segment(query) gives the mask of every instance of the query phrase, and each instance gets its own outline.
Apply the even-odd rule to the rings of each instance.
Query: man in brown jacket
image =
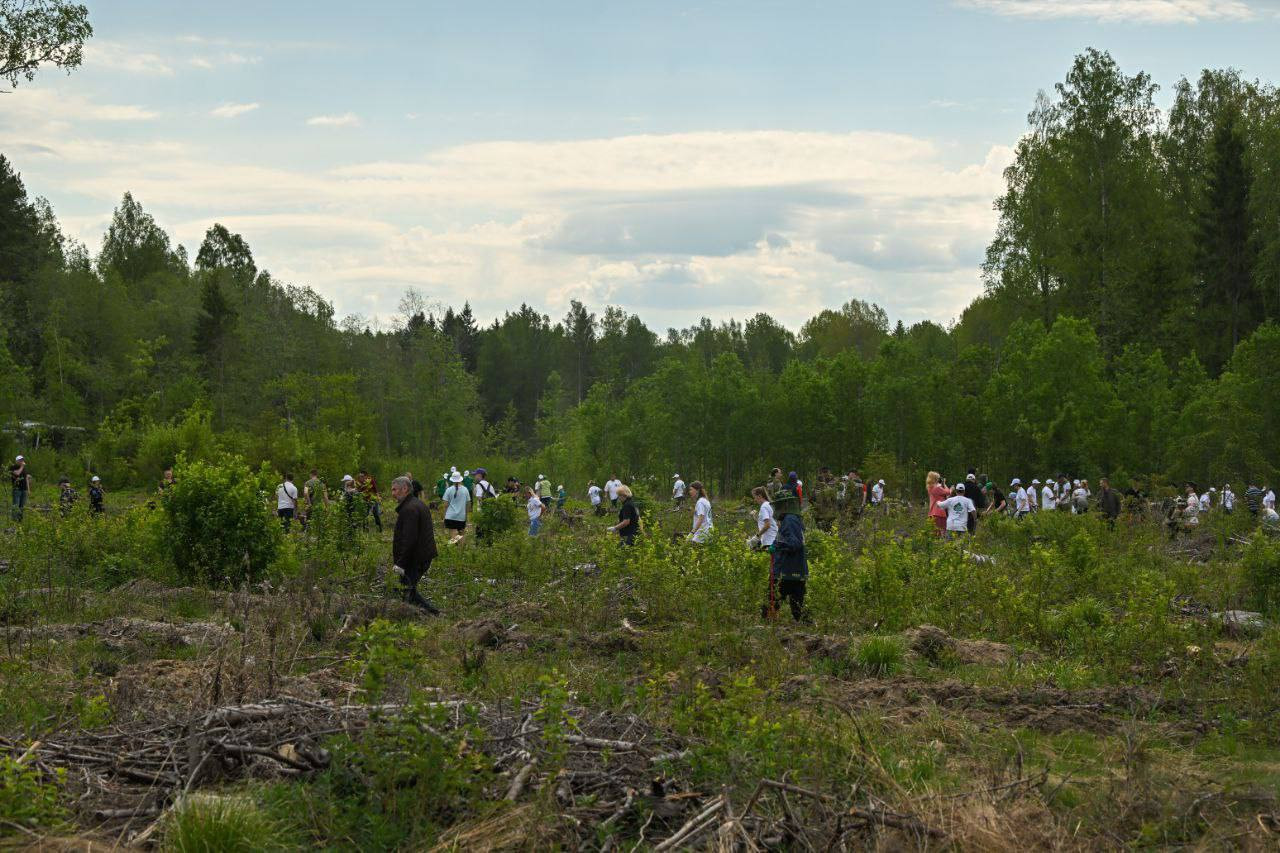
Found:
[[[430,601],[419,594],[417,584],[425,574],[431,562],[437,555],[432,518],[425,504],[413,494],[412,480],[407,477],[397,477],[390,490],[397,503],[397,516],[392,545],[394,569],[399,576],[404,589],[404,599],[433,615],[439,615],[440,611]]]

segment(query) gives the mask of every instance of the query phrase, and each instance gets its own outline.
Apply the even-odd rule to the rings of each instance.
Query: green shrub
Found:
[[[17,759],[6,755],[0,755],[0,838],[19,830],[51,826],[62,821],[65,815],[59,801],[59,791],[57,785],[46,782],[35,768],[21,764]],[[60,783],[62,770],[58,772]]]
[[[859,667],[867,674],[874,677],[887,677],[901,670],[905,657],[905,653],[902,643],[898,638],[890,636],[873,636],[860,643],[855,653],[855,660]]]
[[[177,853],[234,853],[284,849],[283,827],[247,797],[206,795],[193,795],[188,797],[176,808],[167,822],[163,840],[163,849]]]
[[[280,527],[268,509],[268,500],[273,494],[274,478],[264,471],[253,472],[239,457],[224,457],[216,462],[181,462],[175,470],[176,484],[165,493],[163,504],[167,525],[163,537],[179,575],[187,581],[200,581],[213,585],[228,581],[233,586],[259,579],[277,554],[281,540]]]
[[[520,524],[521,507],[504,496],[496,499],[489,499],[482,502],[475,516],[476,534],[479,541],[491,543],[504,534],[516,528]]]
[[[1243,555],[1243,564],[1251,600],[1254,607],[1260,611],[1270,613],[1280,610],[1280,544],[1262,531],[1258,531],[1253,536]]]

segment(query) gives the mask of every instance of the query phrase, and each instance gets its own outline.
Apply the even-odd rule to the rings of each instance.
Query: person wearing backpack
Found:
[[[479,468],[474,472],[476,479],[474,487],[475,501],[477,508],[483,500],[497,497],[496,491],[487,479],[487,470],[483,468]]]

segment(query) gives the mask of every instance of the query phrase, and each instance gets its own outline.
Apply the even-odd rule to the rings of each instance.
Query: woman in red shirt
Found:
[[[950,497],[950,491],[941,484],[941,476],[936,472],[931,471],[927,474],[926,483],[926,489],[929,501],[928,516],[932,519],[939,536],[945,536],[946,513],[937,503]]]

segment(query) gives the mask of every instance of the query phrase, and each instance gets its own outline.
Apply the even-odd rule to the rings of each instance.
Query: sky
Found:
[[[1280,83],[1280,0],[812,0],[704,2],[409,2],[111,0],[87,3],[95,30],[82,67],[67,77],[52,69],[0,98],[0,150],[14,162],[32,194],[49,198],[66,232],[97,252],[114,207],[128,190],[193,257],[207,228],[218,221],[247,238],[259,266],[286,283],[311,286],[346,314],[390,323],[410,287],[433,306],[469,304],[484,323],[525,302],[558,319],[575,298],[597,313],[612,304],[638,314],[655,330],[768,313],[795,330],[814,313],[856,298],[881,304],[893,320],[950,322],[982,289],[980,265],[997,221],[992,205],[1038,90],[1051,90],[1085,47],[1109,50],[1127,74],[1146,70],[1160,86],[1164,106],[1177,80],[1207,68],[1236,67],[1247,77]]]

